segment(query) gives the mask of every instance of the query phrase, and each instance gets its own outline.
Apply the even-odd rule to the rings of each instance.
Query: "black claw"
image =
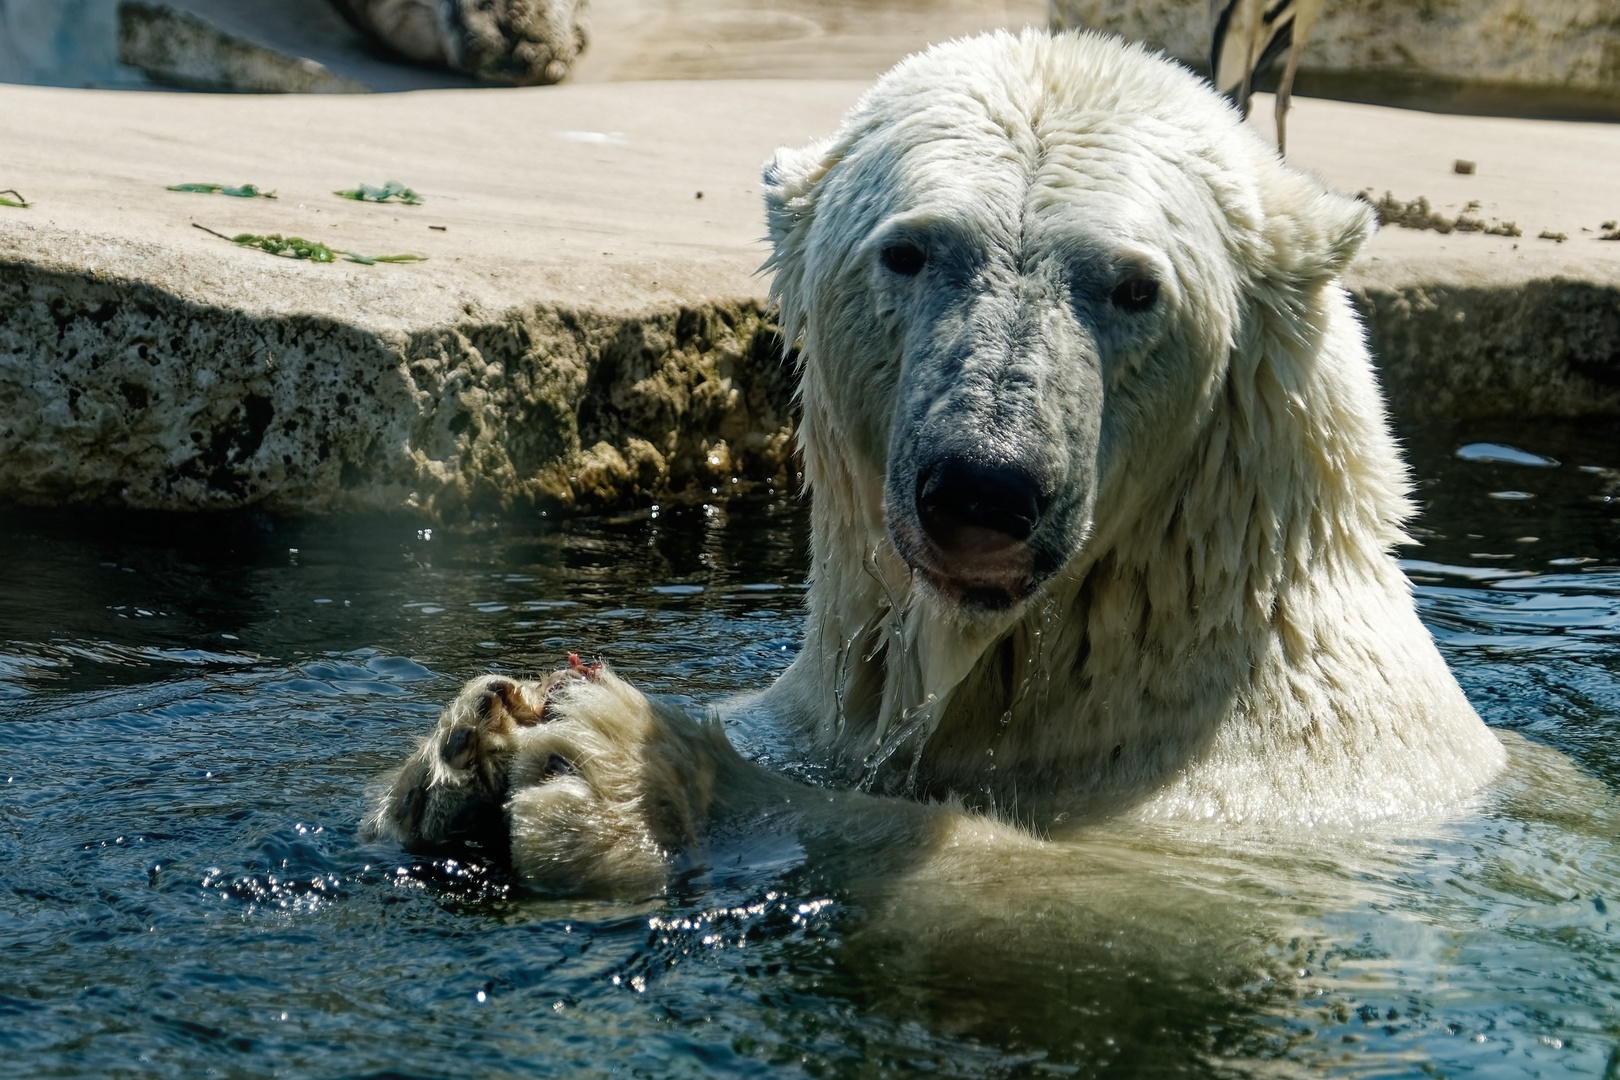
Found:
[[[472,756],[474,750],[473,739],[475,732],[473,728],[459,728],[449,737],[441,751],[441,758],[452,768],[459,769],[465,767]]]

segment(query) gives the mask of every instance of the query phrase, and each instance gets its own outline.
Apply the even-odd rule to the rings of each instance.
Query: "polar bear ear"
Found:
[[[763,182],[770,241],[779,248],[792,233],[813,214],[816,186],[841,155],[835,152],[836,138],[829,138],[799,149],[780,147],[763,167]]]
[[[801,331],[806,299],[803,292],[808,235],[813,221],[820,182],[842,156],[842,147],[835,136],[800,149],[780,148],[764,166],[763,181],[769,239],[774,250],[761,269],[775,272],[770,294],[782,305],[785,330],[791,341]]]
[[[1267,209],[1264,231],[1272,253],[1272,263],[1278,275],[1301,287],[1313,287],[1340,276],[1377,229],[1375,210],[1366,201],[1333,192],[1308,175],[1285,168],[1279,170],[1266,193]]]

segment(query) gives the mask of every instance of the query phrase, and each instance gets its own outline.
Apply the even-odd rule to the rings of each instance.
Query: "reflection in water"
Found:
[[[878,1075],[1599,1075],[1617,1068],[1617,943],[1609,908],[1620,901],[1620,854],[1608,790],[1620,780],[1620,463],[1612,424],[1434,427],[1409,433],[1424,512],[1406,562],[1425,618],[1482,715],[1512,735],[1513,779],[1455,818],[1332,835],[1098,827],[1071,844],[1013,853],[993,876],[945,864],[860,870],[785,836],[732,836],[661,898],[640,904],[561,903],[523,895],[497,868],[467,859],[420,860],[355,840],[366,787],[407,748],[462,679],[485,670],[544,672],[570,648],[603,655],[647,688],[697,705],[769,682],[795,651],[806,539],[802,505],[758,502],[465,534],[396,524],[6,513],[0,539],[0,1072],[191,1076],[209,1068],[233,1075]],[[780,752],[769,732],[744,715],[732,734],[754,752]]]

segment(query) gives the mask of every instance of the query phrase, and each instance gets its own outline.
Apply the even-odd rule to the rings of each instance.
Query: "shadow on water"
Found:
[[[1013,857],[993,876],[949,866],[847,877],[785,837],[735,837],[663,897],[640,904],[564,902],[524,895],[497,867],[473,858],[422,860],[355,838],[366,789],[411,743],[462,679],[483,671],[543,672],[571,649],[604,655],[644,687],[695,704],[767,684],[796,650],[808,532],[802,504],[743,500],[629,516],[450,534],[400,522],[290,522],[261,517],[177,518],[6,510],[0,536],[0,1074],[427,1076],[764,1075],[854,1076],[1603,1075],[1617,1072],[1616,939],[1607,908],[1620,900],[1620,869],[1606,787],[1620,780],[1620,437],[1612,423],[1436,426],[1405,433],[1420,483],[1419,545],[1402,552],[1424,615],[1472,699],[1492,724],[1520,731],[1513,781],[1456,820],[1308,838],[1110,829],[1036,858]],[[744,717],[734,734],[744,746],[771,742]]]

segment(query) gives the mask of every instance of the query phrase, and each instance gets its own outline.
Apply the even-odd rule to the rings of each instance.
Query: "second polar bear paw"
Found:
[[[519,85],[552,84],[565,77],[588,43],[587,4],[582,0],[333,0],[334,5],[356,27],[412,62],[461,71],[489,82]]]

